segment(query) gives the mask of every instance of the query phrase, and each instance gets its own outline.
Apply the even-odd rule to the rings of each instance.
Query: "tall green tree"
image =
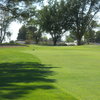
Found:
[[[27,10],[30,6],[31,5],[36,2],[43,1],[41,0],[0,0],[0,43],[2,43],[8,35],[7,36],[8,31],[8,27],[11,22],[17,19],[21,19],[24,20],[21,18],[26,18],[27,17],[28,19],[29,15],[29,12],[27,15],[26,12],[26,8]]]
[[[12,14],[18,10],[13,7],[15,9],[10,8],[12,9],[10,9],[8,4],[4,5],[6,4],[0,3],[0,43],[2,43],[8,35],[7,36],[8,31],[8,27],[10,23],[15,17],[16,16]]]
[[[75,34],[77,39],[78,45],[81,45],[81,41],[82,37],[88,30],[88,28],[92,21],[94,17],[100,10],[100,0],[71,0],[69,1],[70,3],[70,9],[69,7],[71,14],[72,12],[72,16],[74,17],[72,17],[74,21],[73,24],[72,30],[73,30]]]
[[[51,2],[50,1],[49,5],[43,7],[42,10],[39,11],[39,16],[38,20],[39,18],[39,23],[41,27],[43,30],[44,31],[47,33],[49,33],[51,35],[53,42],[54,45],[56,45],[58,40],[59,40],[65,31],[64,27],[63,29],[64,26],[63,21],[64,23],[63,19],[62,4],[62,2],[57,2],[57,0],[55,0]]]

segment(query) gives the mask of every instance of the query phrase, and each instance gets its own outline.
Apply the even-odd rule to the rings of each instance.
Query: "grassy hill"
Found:
[[[100,87],[100,58],[100,46],[95,46],[89,45],[91,46],[83,46],[67,47],[39,46],[22,47],[14,48],[0,48],[0,100],[100,100],[100,91],[99,93]]]

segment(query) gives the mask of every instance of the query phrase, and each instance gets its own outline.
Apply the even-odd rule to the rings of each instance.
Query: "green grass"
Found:
[[[23,47],[13,48],[0,48],[0,100],[100,100],[100,46],[95,46],[89,45],[91,46],[82,46],[68,47],[38,46]]]

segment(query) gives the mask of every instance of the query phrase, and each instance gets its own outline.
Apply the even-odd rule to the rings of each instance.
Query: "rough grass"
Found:
[[[23,47],[17,48],[0,48],[0,100],[100,100],[100,50],[100,46],[95,46],[89,45],[91,46],[68,47],[38,46]]]

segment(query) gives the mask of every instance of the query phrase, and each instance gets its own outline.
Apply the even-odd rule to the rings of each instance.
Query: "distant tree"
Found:
[[[27,31],[27,29],[24,24],[19,30],[19,31],[18,35],[17,40],[26,40],[27,36],[26,38]]]
[[[70,32],[69,36],[75,40],[77,40],[76,36],[74,32],[75,31],[70,31]]]
[[[100,10],[100,0],[71,0],[69,1],[70,5],[70,8],[69,8],[72,15],[70,16],[74,16],[71,18],[75,21],[73,21],[73,25],[72,30],[74,31],[74,35],[75,34],[77,39],[78,45],[81,45],[81,40],[84,34],[87,32],[88,28],[92,21],[94,17]]]
[[[42,44],[46,44],[47,46],[48,40],[47,36],[43,36],[41,39]]]
[[[19,31],[18,35],[17,40],[22,40],[27,41],[25,40],[31,41],[35,41],[37,45],[40,40],[42,35],[41,33],[41,29],[38,29],[34,26],[27,26],[23,25],[19,30]]]
[[[85,42],[89,44],[91,41],[92,43],[95,42],[95,31],[93,30],[89,30],[88,32],[84,34]]]
[[[68,42],[74,42],[74,39],[72,37],[68,36],[66,38],[67,43]]]
[[[37,45],[41,39],[42,35],[42,30],[40,28],[38,29],[37,30],[33,35],[33,38],[35,41]]]
[[[89,44],[89,42],[95,42],[95,33],[94,29],[98,27],[98,26],[97,22],[93,20],[87,29],[87,31],[84,35],[85,41],[86,42]]]
[[[97,31],[96,33],[96,37],[95,41],[98,43],[100,43],[100,31]]]
[[[8,43],[14,44],[16,42],[12,40]]]
[[[30,34],[31,35],[31,39],[35,41],[36,44],[38,44],[41,38],[42,34],[41,28],[40,27],[36,28],[35,26],[32,26],[28,27],[28,34],[26,35]]]

